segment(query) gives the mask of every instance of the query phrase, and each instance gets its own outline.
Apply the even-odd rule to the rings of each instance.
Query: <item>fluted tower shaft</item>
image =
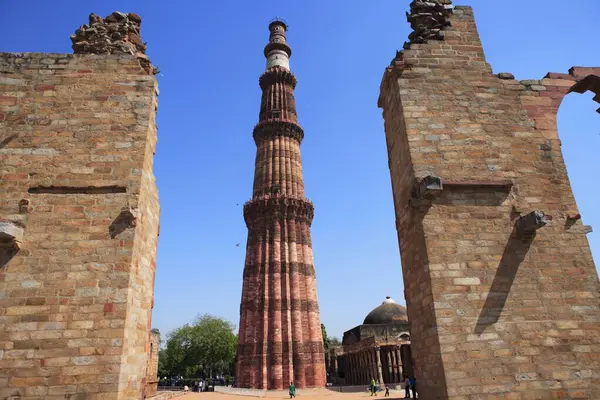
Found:
[[[286,40],[287,25],[277,19],[269,25],[270,39],[264,51],[267,62],[266,70],[259,79],[262,94],[259,122],[254,129],[253,135],[257,148],[252,199],[244,207],[244,216],[248,231],[248,237],[244,270],[237,355],[236,376],[239,387],[266,389],[283,389],[293,381],[297,387],[324,387],[326,383],[324,353],[317,294],[310,230],[314,212],[312,204],[305,198],[300,149],[304,133],[298,123],[294,95],[297,79],[289,69],[291,50]]]

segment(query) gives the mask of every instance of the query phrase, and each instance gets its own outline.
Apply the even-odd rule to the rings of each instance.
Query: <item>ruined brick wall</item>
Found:
[[[562,98],[574,84],[574,91],[599,90],[597,69],[576,68],[566,75],[549,74],[545,80],[516,82],[509,73],[495,76],[486,61],[470,7],[456,7],[452,13],[438,3],[434,9],[416,10],[414,6],[429,7],[433,4],[415,1],[410,18],[416,33],[384,74],[379,105],[383,109],[413,353],[421,396],[434,399],[551,398],[600,398],[600,322],[598,277],[586,237],[587,229],[580,220],[560,149],[555,115]],[[418,21],[427,12],[435,17]],[[441,178],[441,188],[436,179],[426,180],[428,176]],[[423,25],[435,20],[435,27]]]
[[[43,398],[76,395],[86,399],[125,399],[140,398],[147,365],[147,347],[153,291],[159,207],[152,167],[156,138],[155,114],[157,105],[156,79],[143,70],[136,56],[125,54],[79,55],[22,53],[14,54],[0,52],[0,217],[24,227],[21,248],[16,254],[5,253],[0,272],[0,397]]]
[[[156,395],[157,391],[158,383],[158,362],[160,342],[160,333],[152,331],[150,333],[150,337],[148,353],[146,380],[145,396],[150,397]]]

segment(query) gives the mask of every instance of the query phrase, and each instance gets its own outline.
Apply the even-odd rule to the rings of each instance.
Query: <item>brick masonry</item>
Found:
[[[142,68],[136,56],[111,50],[111,54],[76,54],[0,53],[0,218],[23,228],[21,243],[4,239],[1,246],[0,285],[0,398],[41,399],[141,399],[146,375],[159,217],[158,195],[153,172],[153,157],[156,141],[157,84],[155,78]]]
[[[248,230],[248,236],[240,312],[240,325],[237,354],[236,377],[238,387],[256,389],[285,389],[292,380],[298,388],[313,387],[324,387],[326,383],[325,362],[310,232],[314,206],[304,197],[300,144],[303,137],[303,130],[298,124],[294,96],[296,77],[288,69],[291,52],[285,37],[286,25],[278,20],[269,25],[271,36],[265,50],[267,69],[258,82],[263,92],[258,123],[253,134],[257,147],[253,197],[244,207],[244,216]]]
[[[146,375],[145,390],[144,395],[147,397],[151,397],[157,395],[158,383],[158,362],[160,342],[160,333],[156,331],[151,331],[148,351],[147,370]]]
[[[556,124],[556,113],[563,97],[570,91],[582,93],[590,89],[600,96],[600,68],[574,68],[567,74],[549,74],[542,80],[518,81],[510,74],[494,75],[486,61],[471,7],[456,7],[448,12],[450,1],[412,2],[409,17],[415,33],[384,73],[379,101],[383,113],[412,342],[419,392],[426,399],[600,399],[600,322],[598,277],[586,236],[590,229],[582,224],[562,157]],[[419,19],[428,13],[436,17]]]

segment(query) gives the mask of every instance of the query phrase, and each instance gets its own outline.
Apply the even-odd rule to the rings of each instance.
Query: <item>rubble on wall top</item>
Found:
[[[141,17],[133,13],[124,13],[116,11],[104,18],[92,13],[89,17],[89,23],[79,27],[73,35],[71,35],[72,47],[75,54],[115,54],[119,53],[130,54],[136,56],[142,67],[148,74],[156,74],[156,69],[151,63],[146,53],[146,45],[142,40],[140,35],[141,25]]]
[[[421,0],[415,0],[410,3],[410,12],[406,13],[407,19],[414,31],[409,36],[409,41],[404,44],[404,48],[408,49],[411,44],[425,43],[430,40],[443,40],[443,35],[441,32],[444,28],[450,25],[449,18],[453,11],[452,0],[431,0],[427,1]]]

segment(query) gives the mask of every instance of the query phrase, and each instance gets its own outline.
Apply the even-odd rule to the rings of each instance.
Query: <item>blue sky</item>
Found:
[[[260,95],[257,79],[266,66],[262,50],[268,39],[267,23],[278,15],[290,24],[288,39],[293,49],[291,67],[299,79],[296,96],[299,118],[306,135],[302,148],[306,195],[315,203],[316,213],[312,231],[322,319],[331,335],[341,336],[344,331],[361,323],[365,315],[388,295],[403,303],[403,289],[382,118],[376,104],[383,71],[410,33],[404,15],[410,0],[347,1],[338,0],[250,1],[164,1],[64,0],[58,1],[0,0],[0,52],[71,52],[69,35],[86,22],[90,12],[105,16],[116,10],[138,13],[143,18],[142,35],[153,63],[160,67],[159,138],[155,161],[162,210],[153,325],[165,333],[205,312],[224,317],[238,324],[246,234],[241,205],[251,196],[255,150],[251,131],[258,118]],[[600,4],[595,0],[577,0],[577,9],[564,0],[504,0],[466,0],[455,4],[473,5],[486,54],[495,72],[513,72],[518,79],[538,79],[548,71],[565,72],[573,65],[600,66],[596,30]],[[599,106],[589,93],[568,95],[559,112],[559,128],[568,170],[584,223],[600,229],[600,213],[593,207],[600,195],[595,172],[600,170],[600,115],[594,112]],[[588,234],[597,265],[600,261],[600,232]]]

